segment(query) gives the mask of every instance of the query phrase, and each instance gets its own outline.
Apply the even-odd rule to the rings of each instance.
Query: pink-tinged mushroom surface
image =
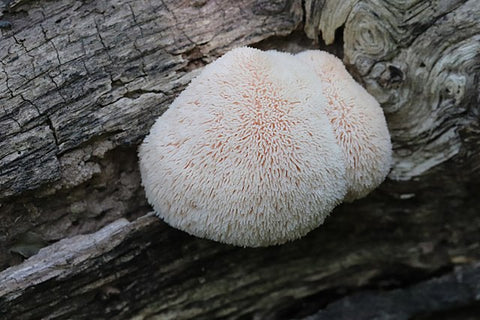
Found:
[[[347,191],[343,150],[339,145],[330,121],[334,110],[327,115],[324,111],[328,101],[319,86],[319,79],[309,66],[289,54],[248,48],[239,48],[231,51],[206,67],[175,100],[170,107],[155,123],[139,150],[141,174],[147,197],[157,214],[170,225],[193,235],[240,246],[264,246],[278,244],[301,237],[321,224],[333,208],[342,201]],[[350,149],[354,152],[373,147],[361,145]],[[346,144],[350,138],[348,134],[344,139]]]
[[[392,160],[392,148],[389,133],[383,112],[377,101],[359,84],[349,74],[341,60],[327,52],[316,50],[301,52],[295,56],[308,65],[321,79],[321,90],[327,101],[327,105],[319,104],[319,109],[324,109],[332,126],[337,140],[344,155],[346,167],[346,177],[348,185],[348,191],[345,201],[351,201],[363,197],[373,190],[384,180],[390,169]]]

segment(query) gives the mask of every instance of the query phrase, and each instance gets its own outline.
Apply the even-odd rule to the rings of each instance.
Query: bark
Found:
[[[7,319],[165,318],[180,319],[252,318],[371,319],[439,319],[448,315],[465,320],[479,313],[480,203],[476,197],[480,186],[479,91],[480,45],[480,5],[477,0],[393,1],[277,0],[213,1],[134,1],[14,0],[4,4],[0,26],[0,179],[0,269],[0,317]],[[258,249],[241,249],[192,237],[171,228],[150,214],[140,183],[135,149],[151,125],[202,66],[230,49],[242,45],[280,49],[293,52],[308,48],[324,48],[342,57],[350,72],[378,99],[385,111],[394,147],[394,165],[388,179],[367,198],[337,207],[326,223],[303,239],[280,246]]]
[[[25,246],[23,239],[33,233],[49,242],[69,236],[92,231],[120,217],[134,218],[148,212],[140,183],[137,165],[136,147],[156,119],[202,66],[233,47],[257,42],[270,36],[287,34],[299,26],[302,16],[300,1],[245,1],[223,7],[221,3],[202,1],[139,2],[135,1],[22,1],[5,13],[3,18],[12,24],[12,29],[4,29],[0,47],[0,103],[2,107],[0,125],[0,190],[2,217],[0,227],[0,267],[15,263],[7,250]]]

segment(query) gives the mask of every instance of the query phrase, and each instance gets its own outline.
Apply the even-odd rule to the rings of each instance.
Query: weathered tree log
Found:
[[[464,307],[472,316],[478,312],[478,294],[463,294],[463,281],[449,281],[460,274],[478,282],[480,254],[480,201],[476,198],[480,187],[480,72],[480,4],[477,0],[395,1],[280,0],[276,1],[133,1],[15,0],[5,5],[2,18],[0,48],[0,230],[0,295],[0,317],[8,319],[165,318],[300,318],[308,316],[334,319],[359,314],[362,301],[369,301],[393,314],[428,318],[428,312],[437,312],[435,296],[425,297],[426,308],[390,309],[397,297],[421,292],[417,288],[433,288],[438,275],[456,298],[448,308]],[[392,137],[395,162],[388,180],[368,198],[338,207],[322,226],[303,239],[281,246],[259,249],[242,249],[195,238],[169,227],[154,217],[140,217],[150,210],[144,198],[137,167],[136,147],[153,122],[203,65],[240,44],[294,51],[318,47],[340,54],[350,71],[382,104]],[[343,303],[351,303],[347,313],[338,312]],[[390,292],[384,300],[378,298],[382,289]],[[35,255],[39,247],[61,240],[48,246]],[[457,264],[471,265],[453,271]],[[31,258],[21,263],[19,255]]]
[[[22,246],[19,237],[28,232],[39,234],[47,241],[54,241],[70,235],[92,231],[122,216],[135,217],[147,212],[136,163],[136,145],[147,132],[154,121],[195,74],[194,70],[234,46],[254,43],[274,35],[286,35],[299,26],[302,16],[300,1],[250,1],[236,2],[234,7],[206,1],[166,1],[157,3],[130,1],[67,1],[21,2],[3,16],[13,27],[4,31],[0,46],[0,105],[3,109],[0,120],[0,184],[1,210],[0,239],[0,268],[11,264],[13,259],[7,251],[13,246]]]
[[[397,266],[379,258],[379,252],[395,249],[397,253],[385,254],[384,258],[401,261],[405,254],[402,242],[382,244],[372,238],[368,250],[353,237],[344,240],[343,245],[312,246],[312,242],[332,243],[333,237],[317,232],[297,242],[272,248],[254,249],[237,248],[194,238],[179,231],[171,231],[154,216],[145,216],[131,223],[122,218],[92,235],[81,235],[60,241],[42,250],[24,263],[0,273],[0,316],[4,319],[57,319],[126,318],[135,314],[140,319],[156,316],[161,319],[198,318],[206,319],[247,317],[276,319],[302,316],[360,286],[379,286],[384,289],[381,293],[361,292],[333,303],[309,319],[355,319],[359,320],[386,319],[408,319],[423,312],[441,311],[480,301],[480,265],[475,265],[457,269],[438,279],[429,280],[405,289],[384,290],[403,282],[413,282],[428,276],[428,269],[443,259],[429,259],[423,263],[410,261],[410,266]],[[344,221],[335,226],[330,223],[325,233],[333,234],[348,223]],[[425,259],[425,252],[410,253],[407,259]],[[365,228],[361,239],[368,239],[369,230]]]

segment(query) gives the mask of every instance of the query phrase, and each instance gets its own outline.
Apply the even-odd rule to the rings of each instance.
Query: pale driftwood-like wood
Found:
[[[118,318],[153,319],[221,318],[244,319],[313,318],[348,319],[365,311],[363,300],[400,319],[442,319],[445,310],[436,307],[448,293],[424,295],[439,279],[455,298],[449,308],[461,308],[466,318],[478,314],[478,296],[469,285],[478,280],[480,255],[480,203],[476,197],[480,189],[479,88],[480,50],[480,4],[476,1],[355,1],[318,0],[292,1],[128,1],[18,0],[10,2],[0,18],[12,25],[0,24],[0,108],[0,228],[0,268],[15,264],[48,243],[68,237],[41,250],[37,255],[0,273],[0,319],[57,319]],[[349,70],[382,103],[393,139],[395,163],[388,180],[368,198],[338,207],[322,226],[303,239],[276,248],[241,249],[191,237],[149,216],[135,219],[149,211],[140,185],[135,148],[154,120],[203,65],[233,47],[247,44],[267,49],[276,48],[293,51],[317,46],[342,55]],[[428,308],[406,308],[402,312],[391,306],[412,302],[395,298],[419,294]],[[468,284],[450,279],[465,276],[472,280]],[[470,266],[452,272],[453,267],[466,264]]]
[[[339,28],[343,26],[344,60],[354,74],[380,102],[387,116],[395,151],[395,164],[389,177],[398,180],[409,180],[448,160],[460,153],[463,145],[462,131],[478,130],[478,116],[480,53],[480,3],[474,0],[402,1],[363,1],[353,0],[341,1],[307,0],[306,8],[317,8],[307,10],[307,34],[314,39],[320,35],[327,44],[332,43]],[[319,14],[318,6],[324,4]]]

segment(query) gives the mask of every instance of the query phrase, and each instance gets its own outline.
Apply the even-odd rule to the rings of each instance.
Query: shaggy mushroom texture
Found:
[[[323,94],[327,100],[327,104],[319,104],[319,108],[325,110],[335,133],[336,138],[343,152],[346,166],[346,175],[348,186],[348,191],[345,201],[351,201],[365,196],[379,185],[385,178],[390,170],[392,159],[392,148],[389,133],[383,112],[377,101],[361,86],[350,76],[341,60],[329,53],[317,50],[312,50],[297,54],[296,58],[307,64],[320,78],[322,83],[321,88]]]
[[[318,76],[304,63],[289,54],[272,51],[265,52],[250,48],[239,48],[231,51],[206,67],[175,100],[170,107],[155,123],[139,150],[141,175],[147,198],[157,214],[169,224],[193,235],[235,245],[256,247],[283,243],[300,237],[320,225],[328,214],[344,197],[347,191],[344,156],[324,109],[329,103],[319,86]]]

